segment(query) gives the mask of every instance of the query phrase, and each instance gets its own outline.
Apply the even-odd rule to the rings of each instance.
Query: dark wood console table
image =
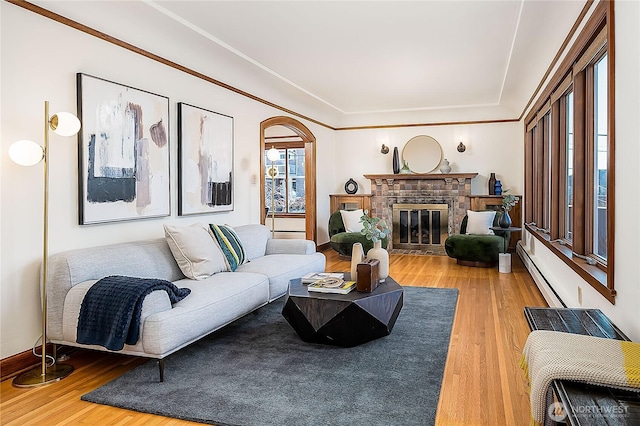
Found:
[[[553,380],[547,399],[547,406],[553,402],[553,393],[563,406],[566,413],[566,423],[572,425],[640,425],[640,392],[620,390],[601,386],[590,385],[562,380]],[[533,307],[524,307],[524,314],[531,330],[549,330],[629,341],[628,337],[620,330],[598,309],[543,308]],[[545,421],[545,426],[559,424],[547,417]]]

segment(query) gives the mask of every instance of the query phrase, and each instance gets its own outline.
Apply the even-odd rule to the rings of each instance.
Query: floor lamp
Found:
[[[272,239],[274,238],[275,230],[275,180],[278,175],[278,171],[274,164],[274,162],[280,159],[280,155],[279,150],[272,146],[272,148],[267,151],[267,157],[271,162],[271,167],[268,173],[271,178],[272,183],[271,206],[272,220],[271,229],[272,235]]]
[[[80,122],[76,116],[67,112],[60,112],[49,117],[49,102],[44,101],[44,142],[43,147],[32,141],[26,140],[18,141],[11,145],[9,152],[10,158],[16,163],[23,166],[31,166],[43,161],[44,177],[43,227],[43,248],[42,271],[41,275],[42,327],[41,366],[32,369],[15,377],[12,384],[17,387],[32,387],[44,385],[58,381],[67,376],[73,371],[73,366],[65,364],[56,364],[55,355],[48,357],[53,359],[52,365],[47,365],[46,345],[47,341],[47,286],[48,244],[48,209],[49,165],[49,129],[62,136],[73,136],[80,130]]]

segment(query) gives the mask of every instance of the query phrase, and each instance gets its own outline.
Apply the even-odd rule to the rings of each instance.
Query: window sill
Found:
[[[525,225],[525,229],[533,236],[543,244],[559,258],[579,275],[612,304],[615,304],[615,299],[616,291],[607,287],[607,272],[594,265],[590,265],[584,260],[574,256],[571,249],[557,242],[551,242],[548,235],[529,225]]]

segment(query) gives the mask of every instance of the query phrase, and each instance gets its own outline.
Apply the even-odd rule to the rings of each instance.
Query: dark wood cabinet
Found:
[[[502,195],[481,195],[479,196],[470,196],[470,200],[471,210],[475,211],[492,210],[502,210]],[[522,199],[521,195],[516,195],[520,199],[518,202],[509,212],[512,222],[512,227],[522,227],[521,205]],[[512,231],[509,246],[509,251],[515,251],[517,241],[521,239],[521,231]]]
[[[359,209],[371,211],[371,194],[330,194],[330,214],[338,210],[354,210]]]

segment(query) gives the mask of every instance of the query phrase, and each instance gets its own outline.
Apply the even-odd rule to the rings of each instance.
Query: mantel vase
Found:
[[[450,162],[445,158],[442,162],[440,168],[440,170],[442,174],[446,174],[450,173],[451,169]]]
[[[494,188],[494,195],[502,195],[502,185],[500,180],[496,180]]]
[[[495,190],[496,178],[495,173],[491,173],[490,176],[488,183],[488,189],[489,195],[495,195]]]
[[[400,161],[399,157],[398,148],[396,147],[394,147],[393,156],[393,172],[394,174],[398,174],[400,171]]]
[[[351,264],[350,266],[351,280],[355,281],[357,273],[357,265],[363,261],[365,257],[363,247],[361,243],[358,242],[353,244],[352,249]]]
[[[389,274],[389,255],[386,249],[382,248],[382,244],[380,240],[374,242],[374,247],[367,252],[367,258],[372,259],[379,259],[379,276],[380,282],[384,282]]]

